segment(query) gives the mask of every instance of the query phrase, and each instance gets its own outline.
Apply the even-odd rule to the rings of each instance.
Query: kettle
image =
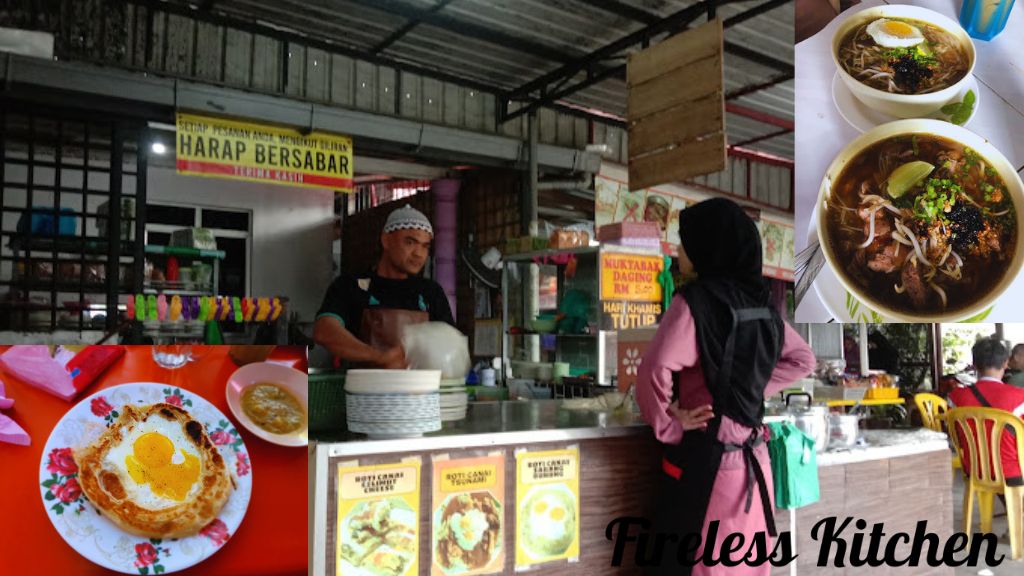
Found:
[[[805,392],[788,394],[786,398],[787,412],[792,418],[795,426],[814,440],[815,452],[822,452],[828,447],[829,439],[828,407],[819,405],[812,405],[812,395]],[[791,399],[800,396],[805,396],[808,400],[808,404],[803,407],[792,406]]]

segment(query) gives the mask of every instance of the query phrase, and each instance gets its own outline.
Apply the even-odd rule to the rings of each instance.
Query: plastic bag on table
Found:
[[[36,345],[15,345],[0,356],[0,364],[7,373],[28,384],[67,400],[73,399],[125,353],[125,349],[120,346],[58,346]]]
[[[428,322],[408,325],[404,328],[401,338],[405,355],[411,369],[430,370],[442,370],[442,379],[465,378],[471,367],[471,360],[469,352],[468,338],[449,324],[442,322]]]

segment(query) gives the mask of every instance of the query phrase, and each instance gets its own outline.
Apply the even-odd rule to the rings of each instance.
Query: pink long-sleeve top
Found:
[[[644,418],[652,427],[658,440],[667,444],[677,444],[682,440],[683,431],[680,423],[669,410],[674,388],[673,373],[680,372],[679,406],[685,410],[713,404],[711,393],[707,388],[701,366],[694,319],[685,300],[677,296],[673,300],[645,354],[639,369],[636,392],[637,402]],[[765,396],[774,395],[793,382],[809,374],[814,368],[815,358],[810,348],[792,327],[785,323],[784,341],[780,358],[766,387]],[[736,429],[740,426],[730,421],[724,423],[719,438],[742,442],[747,431]]]

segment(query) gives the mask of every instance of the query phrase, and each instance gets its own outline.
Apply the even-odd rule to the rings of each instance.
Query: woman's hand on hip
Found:
[[[715,417],[711,405],[706,405],[691,409],[685,409],[681,408],[677,405],[673,404],[670,408],[671,412],[680,423],[684,431],[706,429],[709,421]]]

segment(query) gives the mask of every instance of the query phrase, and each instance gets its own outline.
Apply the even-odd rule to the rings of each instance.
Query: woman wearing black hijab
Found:
[[[679,268],[685,277],[696,277],[677,292],[644,357],[638,377],[637,398],[642,413],[665,448],[657,530],[684,537],[699,534],[701,546],[678,565],[675,546],[666,546],[661,573],[705,575],[719,574],[761,576],[770,573],[770,565],[708,566],[700,562],[706,548],[717,553],[728,534],[743,533],[746,543],[736,559],[741,561],[756,533],[764,533],[770,554],[775,534],[773,514],[773,484],[762,424],[764,399],[810,373],[816,363],[810,348],[770,305],[770,290],[762,275],[761,238],[754,222],[732,201],[718,198],[704,201],[682,211],[679,218]],[[711,521],[719,522],[715,541],[705,543]]]

